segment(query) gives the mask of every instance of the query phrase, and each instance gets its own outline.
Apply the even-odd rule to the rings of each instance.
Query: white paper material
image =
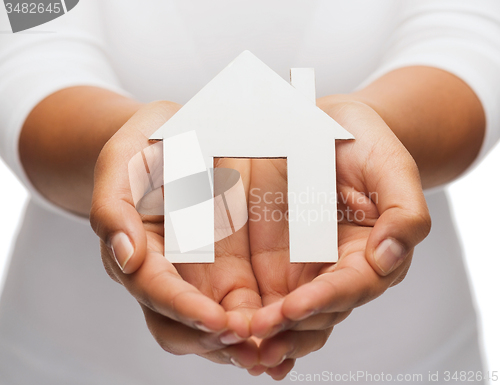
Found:
[[[337,241],[336,199],[321,202],[317,197],[336,195],[335,139],[353,139],[352,135],[314,104],[314,71],[310,69],[294,69],[291,73],[294,87],[249,52],[245,51],[211,81],[154,134],[150,138],[164,140],[165,182],[196,173],[211,166],[215,157],[269,158],[286,157],[288,168],[288,196],[304,196],[302,200],[289,201],[290,219],[289,223],[290,255],[291,262],[336,262],[338,258]],[[205,203],[199,209],[204,216],[189,230],[194,244],[204,247],[184,253],[189,237],[178,229],[188,229],[188,220],[174,216],[165,220],[165,234],[166,256],[171,260],[177,241],[179,253],[173,258],[177,262],[205,262],[214,260],[213,242],[215,238],[213,207],[213,201],[209,219],[209,204]],[[247,220],[238,199],[226,199],[241,188],[236,186],[224,194],[234,228],[241,228]],[[193,209],[186,211],[186,218],[194,222],[196,216]],[[167,239],[178,232],[180,237],[176,241]],[[225,216],[221,215],[221,226],[227,226]],[[208,240],[210,231],[212,244],[205,245]],[[223,212],[218,201],[216,210]],[[227,230],[220,230],[220,235],[227,234]]]

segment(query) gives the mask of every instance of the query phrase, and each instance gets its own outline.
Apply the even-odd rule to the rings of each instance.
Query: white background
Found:
[[[465,248],[470,276],[474,289],[482,326],[483,338],[488,365],[488,369],[500,371],[500,308],[500,283],[500,250],[496,241],[500,239],[500,171],[500,145],[495,150],[472,172],[450,186],[450,193],[460,234]],[[3,274],[12,239],[15,235],[27,196],[24,189],[0,159],[0,197],[3,202],[0,209],[0,278]]]

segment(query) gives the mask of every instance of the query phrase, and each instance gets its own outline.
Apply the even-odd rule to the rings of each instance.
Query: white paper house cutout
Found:
[[[335,139],[354,139],[352,135],[315,105],[315,82],[313,69],[291,69],[291,84],[287,82],[251,53],[246,51],[241,54],[186,104],[167,122],[151,136],[150,140],[164,140],[164,183],[189,175],[202,172],[213,166],[213,157],[273,158],[278,157],[287,157],[288,194],[296,199],[289,199],[289,222],[290,262],[336,262],[338,258],[337,243],[337,223],[335,145]],[[183,214],[169,212],[165,203],[165,255],[172,262],[214,262],[214,202],[210,200],[185,210]],[[203,246],[182,253],[179,243],[188,240],[178,240],[176,236],[176,226],[189,228],[190,242]]]

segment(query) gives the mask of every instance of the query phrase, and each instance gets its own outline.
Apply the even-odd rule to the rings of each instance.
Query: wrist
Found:
[[[378,114],[406,148],[417,164],[424,188],[430,188],[451,181],[462,173],[477,157],[483,141],[485,130],[485,116],[481,103],[476,95],[466,83],[451,73],[432,67],[416,67],[401,68],[388,73],[375,80],[364,88],[346,96],[342,96],[343,100],[355,100],[368,106]],[[341,97],[335,96],[333,100],[338,103]]]
[[[126,121],[141,107],[140,103],[110,91],[93,87],[72,87],[57,92],[42,100],[32,111],[24,123],[19,142],[20,159],[27,175],[34,187],[47,199],[58,206],[81,215],[88,215],[93,187],[93,172],[96,160],[103,146]]]

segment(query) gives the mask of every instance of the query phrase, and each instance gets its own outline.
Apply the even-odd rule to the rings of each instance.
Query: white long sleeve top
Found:
[[[315,67],[318,96],[349,92],[391,70],[409,65],[426,65],[450,71],[469,85],[481,100],[486,116],[487,132],[477,163],[500,138],[500,2],[493,0],[377,0],[307,0],[254,0],[250,2],[186,0],[83,0],[63,17],[23,33],[0,33],[0,155],[33,194],[14,250],[9,272],[0,302],[0,385],[27,384],[157,384],[274,383],[270,378],[252,378],[235,367],[219,366],[197,357],[174,357],[162,351],[150,335],[137,305],[124,289],[110,281],[100,263],[98,241],[87,222],[76,219],[45,200],[29,183],[19,159],[18,140],[24,120],[38,102],[57,90],[76,85],[94,85],[130,95],[145,102],[163,98],[184,104],[238,54],[247,48],[285,78],[290,67]],[[422,383],[430,383],[427,373],[439,371],[441,380],[447,371],[483,371],[475,311],[458,242],[445,193],[440,191],[427,195],[434,226],[430,236],[418,246],[407,279],[380,298],[359,309],[335,329],[325,348],[300,360],[285,381],[299,381],[307,375],[329,375],[357,373],[357,383],[373,383],[371,376],[391,373],[394,382],[399,374],[422,374]],[[0,31],[9,30],[7,15],[0,8]]]

